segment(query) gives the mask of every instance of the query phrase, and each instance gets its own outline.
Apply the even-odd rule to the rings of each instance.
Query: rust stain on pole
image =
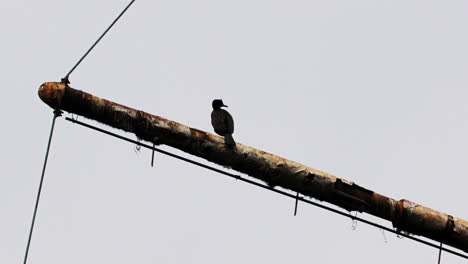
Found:
[[[69,87],[65,84],[56,82],[46,82],[39,89],[39,96],[48,105],[54,109],[58,108],[62,110],[89,118],[118,129],[133,133],[140,139],[159,145],[164,144],[226,167],[233,169],[266,182],[271,186],[277,186],[337,205],[349,211],[365,212],[392,222],[393,226],[403,231],[433,239],[462,250],[468,253],[468,222],[463,220],[405,200],[398,201],[364,188],[352,182],[263,151],[238,143],[234,150],[226,148],[223,138],[164,118],[118,104]]]

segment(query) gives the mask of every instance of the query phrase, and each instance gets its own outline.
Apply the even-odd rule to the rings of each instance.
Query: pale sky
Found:
[[[143,1],[139,0],[71,76],[71,87],[212,133],[210,118],[212,98],[222,98],[235,120],[237,141],[330,173],[397,200],[406,199],[467,220],[468,150],[468,21],[466,1],[361,0],[311,1],[245,0],[229,1]],[[28,263],[169,263],[414,263],[437,263],[437,250],[359,223],[354,231],[352,220],[300,203],[298,215],[293,217],[294,200],[256,188],[195,166],[157,154],[155,168],[150,167],[151,152],[143,148],[137,155],[133,145],[70,123],[61,118],[57,122]],[[2,174],[0,178],[0,263],[22,263],[52,117],[52,110],[37,97],[37,89],[43,82],[60,80],[126,5],[129,1],[96,1],[18,0],[5,2],[0,10],[1,47],[0,78],[5,93],[1,106]],[[467,263],[464,259],[444,253],[441,263]],[[389,222],[360,213],[360,216],[391,227]],[[98,126],[97,122],[81,119]],[[163,149],[181,153],[168,147]],[[136,136],[118,132],[132,138]]]

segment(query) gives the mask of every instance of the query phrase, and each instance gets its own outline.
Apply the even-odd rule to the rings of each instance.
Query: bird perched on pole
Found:
[[[224,137],[226,146],[231,149],[235,147],[236,144],[232,136],[234,129],[234,122],[232,116],[225,110],[220,107],[227,107],[221,99],[215,99],[212,103],[213,110],[211,114],[211,122],[215,132],[219,135]]]

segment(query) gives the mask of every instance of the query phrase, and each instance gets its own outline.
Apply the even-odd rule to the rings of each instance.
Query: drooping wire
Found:
[[[78,61],[71,69],[63,79],[62,77],[62,82],[69,84],[69,77],[71,74],[85,58],[94,48],[108,32],[116,23],[130,7],[135,1],[136,0],[132,0],[123,10],[110,25],[101,35],[87,51]]]
[[[38,209],[40,197],[41,195],[44,178],[48,159],[50,148],[54,130],[56,118],[60,116],[61,115],[61,111],[57,109],[54,112],[54,116],[53,118],[50,132],[46,151],[43,167],[38,190],[34,211],[29,234],[23,263],[26,264],[28,258],[31,241]]]
[[[440,246],[438,258],[438,264],[442,263],[441,262],[441,256],[443,247],[443,243],[441,242],[440,241]]]
[[[414,237],[407,233],[400,232],[382,225],[378,224],[345,212],[332,208],[297,195],[292,194],[269,186],[264,185],[252,180],[222,170],[172,153],[167,151],[162,150],[135,140],[130,139],[103,129],[66,117],[65,119],[68,121],[100,132],[120,139],[146,148],[172,157],[198,166],[236,179],[256,186],[303,202],[352,219],[354,221],[358,221],[366,224],[397,235],[398,236],[404,237],[420,243],[452,254],[463,258],[468,259],[468,255],[465,255],[444,247],[442,247],[424,240]]]

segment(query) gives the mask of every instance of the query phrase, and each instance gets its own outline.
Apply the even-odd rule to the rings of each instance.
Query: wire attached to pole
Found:
[[[441,256],[443,247],[443,243],[441,241],[440,243],[439,253],[438,260],[438,264],[442,263],[441,262]]]
[[[57,109],[55,110],[54,111],[54,116],[53,118],[50,132],[46,151],[41,177],[39,186],[34,210],[29,235],[23,263],[26,264],[29,252],[32,236],[38,209],[40,197],[41,195],[44,178],[48,159],[50,148],[54,130],[55,125],[55,121],[57,117],[61,116],[62,112],[58,109]]]
[[[227,176],[246,183],[277,193],[320,208],[342,216],[350,218],[354,221],[358,221],[366,224],[397,235],[420,243],[452,254],[463,258],[468,259],[468,255],[462,254],[447,248],[442,247],[427,241],[412,236],[408,233],[404,233],[370,221],[339,210],[313,201],[304,197],[295,195],[285,191],[277,189],[271,187],[246,178],[239,175],[233,174],[217,168],[198,162],[194,160],[177,155],[172,153],[146,144],[138,141],[133,140],[109,131],[93,126],[89,124],[66,117],[65,120],[84,127],[89,128],[107,135],[135,144],[137,144],[148,149],[151,149],[157,152],[195,165]]]
[[[299,196],[299,192],[297,192],[296,195],[295,203],[294,216],[296,216],[298,207]]]
[[[61,81],[66,84],[70,84],[69,78],[71,74],[85,58],[94,48],[108,32],[116,23],[130,7],[135,1],[136,0],[132,0],[117,17],[110,25],[101,35],[88,50],[78,61]]]

